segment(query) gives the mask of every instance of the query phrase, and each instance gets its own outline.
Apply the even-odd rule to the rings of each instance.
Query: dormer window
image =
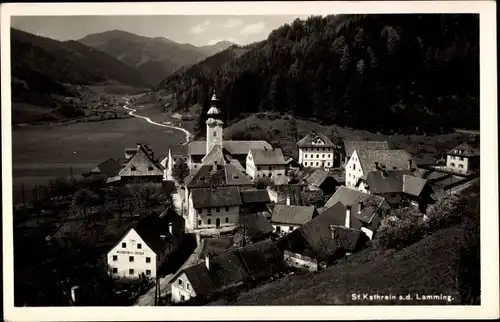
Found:
[[[136,171],[136,167],[134,166],[132,166],[131,169],[131,171]]]
[[[153,171],[153,167],[151,166],[149,166],[148,169],[148,171]]]

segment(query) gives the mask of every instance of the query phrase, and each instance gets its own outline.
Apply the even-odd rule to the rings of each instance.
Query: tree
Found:
[[[183,159],[179,159],[175,164],[172,171],[172,174],[174,178],[179,184],[184,185],[184,181],[190,173],[190,170],[188,165]]]
[[[93,191],[87,188],[84,188],[77,190],[73,196],[73,204],[79,208],[81,216],[86,217],[88,213],[89,208],[96,207],[99,203],[99,196]]]

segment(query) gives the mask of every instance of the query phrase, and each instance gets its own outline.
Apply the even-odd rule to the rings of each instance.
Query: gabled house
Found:
[[[299,152],[299,164],[305,167],[319,167],[328,169],[334,166],[335,154],[335,144],[325,135],[321,133],[312,132],[300,140],[297,144]]]
[[[200,167],[186,178],[185,182],[186,184],[187,190],[197,188],[205,188],[225,186],[238,186],[241,190],[252,189],[253,185],[252,181],[248,179],[246,175],[237,169],[234,165],[230,164],[220,165],[213,164],[211,165],[204,165]]]
[[[310,190],[318,189],[322,190],[324,195],[329,195],[335,192],[336,189],[339,184],[335,178],[326,171],[322,169],[313,169],[304,172],[300,180],[307,184],[308,184]]]
[[[240,192],[242,203],[240,210],[241,213],[255,213],[265,211],[267,208],[267,204],[271,203],[269,195],[268,190],[264,189],[254,189],[250,190],[244,190]]]
[[[205,262],[183,269],[173,277],[171,281],[172,291],[172,301],[176,303],[188,301],[192,298],[199,298],[207,300],[218,292],[224,291],[242,284],[248,281],[265,279],[279,272],[283,267],[283,257],[281,253],[271,241],[266,240],[261,242],[256,243],[212,257],[206,257]]]
[[[174,167],[178,162],[182,161],[186,163],[188,162],[188,155],[187,146],[183,145],[171,145],[168,150],[168,155],[161,162],[162,167],[163,165],[164,171],[164,180],[173,180],[172,173]]]
[[[350,213],[354,215],[364,228],[369,229],[372,233],[375,233],[379,226],[382,219],[389,214],[392,208],[390,204],[383,197],[366,193],[361,191],[341,186],[329,200],[325,204],[326,211],[340,202]],[[357,221],[351,220],[351,227],[355,227]]]
[[[347,255],[361,250],[368,240],[368,236],[359,229],[349,227],[348,219],[346,220],[345,206],[340,203],[336,203],[331,209],[320,214],[283,238],[277,244],[279,249],[283,252],[286,265],[294,267],[301,268],[311,271],[315,271],[326,266],[330,263]]]
[[[459,173],[464,174],[468,174],[478,170],[480,165],[480,150],[477,148],[467,143],[463,143],[458,146],[452,149],[447,153],[446,166],[448,170]]]
[[[346,174],[345,179],[347,187],[354,188],[360,178],[361,178],[371,171],[383,170],[411,170],[417,168],[410,153],[404,150],[355,150],[346,165],[345,170]]]
[[[178,249],[184,235],[183,219],[180,216],[169,213],[164,215],[152,214],[143,218],[131,227],[127,231],[109,251],[107,255],[107,261],[111,271],[111,275],[116,278],[135,279],[144,276],[148,278],[155,278],[162,264],[166,262],[171,254]]]
[[[266,216],[267,212],[260,212],[256,213],[240,214],[240,223],[243,229],[243,234],[247,237],[254,241],[261,240],[272,236],[274,229],[268,218]]]
[[[354,151],[379,150],[387,150],[391,149],[390,144],[386,141],[358,141],[344,140],[345,165],[348,162]]]
[[[273,181],[277,180],[280,177],[284,177],[286,170],[286,163],[281,149],[254,149],[249,151],[246,161],[246,173],[252,180],[265,179]]]
[[[393,207],[400,206],[406,207],[410,204],[418,208],[424,213],[427,205],[433,201],[431,198],[432,193],[432,189],[427,180],[420,177],[414,176],[411,170],[380,170],[370,172],[363,178],[360,179],[356,185],[357,189],[364,192],[384,197]]]
[[[196,188],[191,190],[188,201],[188,212],[186,222],[186,228],[190,231],[197,231],[205,229],[217,229],[225,227],[234,227],[238,225],[239,219],[240,207],[242,203],[240,193],[238,187],[234,186],[225,186],[227,187],[203,188]]]
[[[266,188],[268,192],[272,203],[282,204],[286,204],[302,206],[323,206],[323,194],[322,190],[318,189],[311,190],[307,184],[288,184],[284,185],[267,186]]]
[[[163,167],[157,159],[155,158],[154,153],[148,146],[137,143],[137,147],[135,150],[131,149],[126,149],[125,154],[126,154],[124,164],[116,177],[109,178],[107,182],[110,183],[116,183],[118,180],[121,184],[125,184],[135,182],[143,182],[162,183],[164,176],[164,171]]]
[[[271,223],[273,227],[275,232],[279,234],[284,234],[289,233],[311,220],[311,219],[317,215],[317,212],[314,206],[295,206],[289,205],[275,204],[271,216]]]
[[[100,163],[95,167],[88,171],[83,174],[84,177],[97,178],[107,179],[118,175],[121,169],[120,163],[112,158],[110,158]]]

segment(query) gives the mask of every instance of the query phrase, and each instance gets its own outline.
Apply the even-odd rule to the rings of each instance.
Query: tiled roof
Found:
[[[459,156],[470,157],[479,156],[480,154],[480,150],[476,148],[465,142],[447,152],[447,154],[450,155]]]
[[[223,141],[223,147],[229,154],[234,156],[239,155],[247,155],[251,149],[272,149],[272,146],[268,142],[264,141]],[[188,144],[189,155],[206,155],[206,141],[193,141]]]
[[[172,156],[172,157],[176,157],[180,156],[185,157],[188,155],[188,146],[186,145],[179,144],[177,145],[173,145],[169,146],[170,152]]]
[[[163,167],[155,160],[151,157],[150,153],[145,146],[140,146],[136,153],[126,164],[119,173],[119,176],[123,177],[126,176],[163,176]],[[131,170],[135,167],[135,171]]]
[[[302,147],[335,147],[335,146],[329,138],[325,135],[321,133],[311,132],[313,133],[308,134],[297,143],[297,146]],[[323,144],[314,144],[312,143],[319,139],[323,142]]]
[[[212,148],[202,159],[202,163],[205,165],[210,165],[214,163],[217,164],[222,165],[225,163],[224,156],[222,150],[219,146],[216,145],[212,147]]]
[[[329,223],[327,224],[330,225],[345,226],[345,222],[347,210],[346,206],[339,202],[335,204],[335,205],[324,210],[319,216],[323,215],[323,218],[327,218]],[[350,228],[359,229],[363,226],[361,222],[356,216],[355,213],[351,209],[350,216]]]
[[[347,157],[351,157],[354,151],[377,150],[386,150],[390,149],[390,144],[386,141],[352,141],[346,140],[345,139],[344,144],[346,155]]]
[[[329,173],[321,169],[317,169],[311,168],[313,170],[306,174],[303,178],[307,183],[311,185],[316,187],[320,187],[327,178],[330,177],[336,181],[333,177],[329,175]]]
[[[252,238],[259,238],[263,236],[267,235],[273,232],[273,227],[269,221],[263,213],[257,213],[253,214],[241,214],[239,218],[246,230],[246,234]]]
[[[403,192],[409,194],[413,196],[420,196],[426,183],[427,183],[427,180],[417,177],[409,175],[404,175],[403,178]]]
[[[273,209],[271,222],[274,223],[279,224],[302,225],[311,220],[314,214],[315,206],[297,206],[276,204]]]
[[[106,175],[108,177],[112,177],[117,176],[120,171],[121,167],[121,166],[117,161],[112,158],[110,158],[105,161],[102,162],[95,167],[89,172],[92,173],[98,173]]]
[[[226,184],[228,185],[247,186],[251,186],[252,184],[252,180],[248,179],[244,172],[244,171],[239,170],[234,164],[226,164],[224,168],[225,170]]]
[[[232,165],[238,170],[242,173],[245,173],[245,169],[244,168],[238,160],[234,159],[233,159],[228,162]]]
[[[284,265],[283,255],[270,239],[251,244],[239,250],[240,257],[250,276],[256,279],[265,277],[269,277],[281,271]]]
[[[378,170],[377,167],[385,167],[386,170],[395,170],[393,169],[399,170],[408,169],[409,161],[413,159],[411,155],[407,151],[403,150],[356,150],[357,154],[363,170],[365,173]]]
[[[250,150],[253,160],[254,165],[285,165],[284,157],[281,149],[264,150],[262,149],[257,150],[257,149]]]
[[[217,287],[213,282],[204,262],[199,264],[185,268],[183,271],[191,284],[192,287],[198,297],[208,297],[214,293],[217,289]]]
[[[225,207],[232,206],[241,205],[241,199],[238,187],[232,186],[227,187],[205,188],[200,188],[192,189],[192,196],[193,204],[194,208],[217,207]]]
[[[206,255],[210,256],[219,255],[229,250],[233,245],[233,238],[208,238],[202,240],[203,245],[199,257],[200,259],[204,259]]]
[[[172,218],[166,215],[161,217],[156,214],[152,214],[140,220],[133,228],[150,248],[157,254],[161,253],[167,248],[174,248],[176,241],[176,237],[169,232],[169,223],[172,222]],[[164,234],[165,238],[160,237]]]
[[[365,180],[367,185],[369,186],[370,193],[375,194],[395,193],[402,192],[415,196],[419,196],[427,181],[427,180],[414,176],[410,170],[391,170],[387,171],[373,171],[368,173]]]
[[[245,281],[249,276],[247,270],[245,269],[237,255],[236,251],[230,251],[214,257],[209,258],[210,266],[209,273],[215,285],[219,288],[224,288]]]
[[[206,188],[216,186],[224,186],[228,185],[233,186],[252,185],[252,182],[247,178],[245,174],[240,171],[232,164],[228,164],[224,165],[204,165],[198,168],[194,173],[190,174],[186,180],[186,184],[189,189],[196,188]]]
[[[240,191],[242,202],[243,204],[256,203],[269,203],[270,201],[270,197],[268,192],[267,189],[251,189],[253,190],[248,190]]]

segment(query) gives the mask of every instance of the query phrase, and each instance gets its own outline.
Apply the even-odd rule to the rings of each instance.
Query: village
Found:
[[[134,294],[133,305],[143,306],[203,304],[225,292],[275,280],[290,274],[319,271],[365,248],[374,239],[383,220],[389,218],[396,221],[401,211],[411,213],[426,221],[428,208],[441,199],[469,186],[479,178],[479,148],[466,141],[446,153],[446,160],[438,164],[427,163],[403,149],[395,149],[386,141],[344,141],[343,145],[335,144],[326,134],[313,132],[297,141],[298,160],[284,155],[282,149],[264,141],[223,140],[224,125],[214,92],[207,115],[205,141],[193,141],[169,147],[167,156],[160,158],[146,144],[139,142],[136,147],[125,150],[124,158],[110,158],[83,174],[87,187],[74,193],[79,196],[70,202],[62,190],[56,198],[61,203],[70,203],[69,216],[46,236],[47,243],[66,243],[73,238],[82,241],[86,238],[98,240],[98,250],[105,259],[109,276],[118,281],[146,281]],[[81,290],[83,285],[69,285],[70,304],[77,305],[86,297]],[[44,210],[34,209],[38,220]],[[85,231],[83,238],[77,231]]]

